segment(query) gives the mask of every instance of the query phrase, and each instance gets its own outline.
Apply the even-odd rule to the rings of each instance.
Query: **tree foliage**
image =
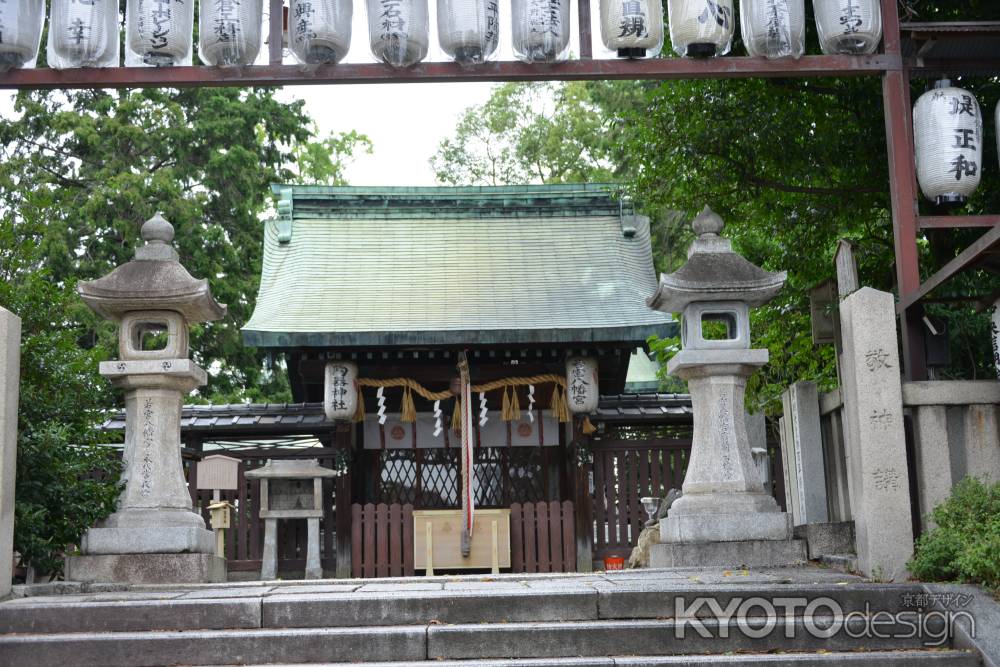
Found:
[[[56,284],[49,270],[43,268],[38,242],[44,233],[40,225],[14,224],[9,220],[0,220],[0,302],[22,319],[21,369],[18,423],[14,548],[23,564],[33,566],[40,573],[60,572],[65,545],[77,543],[83,531],[115,508],[119,464],[113,450],[98,446],[102,437],[95,428],[103,418],[101,410],[112,401],[107,385],[96,372],[102,350],[80,348],[77,342],[83,328],[72,316],[73,283]]]
[[[7,222],[40,226],[38,261],[58,283],[97,278],[133,256],[142,223],[159,210],[174,224],[181,261],[194,276],[208,278],[215,297],[230,308],[225,320],[196,327],[191,335],[195,360],[211,372],[209,384],[202,395],[215,400],[288,398],[286,378],[265,371],[260,351],[242,346],[239,329],[250,316],[257,292],[262,243],[261,216],[270,203],[269,183],[291,179],[330,184],[343,184],[343,166],[359,150],[371,150],[369,139],[352,131],[313,141],[314,125],[300,102],[282,103],[271,89],[204,88],[179,90],[27,92],[16,97],[17,118],[0,120],[0,215]],[[89,341],[110,353],[114,348],[113,325],[101,322],[77,301],[70,313],[91,332]]]

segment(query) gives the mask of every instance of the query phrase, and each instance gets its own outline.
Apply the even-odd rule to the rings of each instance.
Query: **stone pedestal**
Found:
[[[651,562],[677,566],[707,564],[698,554],[720,560],[716,565],[777,565],[804,559],[804,548],[790,543],[792,535],[791,517],[781,511],[773,497],[765,491],[751,454],[744,416],[744,395],[747,378],[768,360],[767,350],[682,350],[668,363],[668,372],[687,380],[692,397],[694,420],[694,436],[682,496],[673,504],[667,517],[660,522],[661,544],[651,549]],[[707,546],[714,543],[747,543],[743,546]]]
[[[21,320],[0,306],[0,600],[11,592],[13,541],[17,438],[17,422],[19,386]]]
[[[67,576],[78,581],[110,581],[136,583],[183,583],[226,580],[224,560],[215,556],[215,538],[200,515],[194,512],[183,472],[179,434],[183,397],[206,382],[206,373],[189,359],[102,362],[100,373],[126,392],[126,430],[124,454],[124,491],[120,497],[118,510],[84,535],[80,545],[83,556],[67,558]]]

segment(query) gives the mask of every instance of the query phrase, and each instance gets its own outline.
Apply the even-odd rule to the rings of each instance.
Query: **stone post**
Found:
[[[17,440],[21,322],[17,316],[0,307],[0,601],[11,592],[12,569]]]
[[[840,310],[844,346],[842,383],[851,501],[855,523],[859,569],[867,575],[888,581],[899,581],[907,578],[906,564],[913,551],[912,523],[902,405],[902,389],[895,323],[894,299],[892,295],[865,287],[855,292],[841,301]]]
[[[786,505],[792,515],[794,525],[828,522],[828,514],[824,457],[819,410],[819,400],[815,382],[796,382],[782,394],[785,440],[782,447],[783,464],[786,471]]]

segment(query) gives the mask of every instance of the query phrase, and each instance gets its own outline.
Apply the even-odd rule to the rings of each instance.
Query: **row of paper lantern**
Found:
[[[918,99],[913,110],[914,140],[918,183],[925,197],[938,205],[953,206],[964,204],[977,188],[982,175],[983,141],[983,119],[979,103],[971,92],[951,85],[950,80],[942,79]],[[996,125],[998,129],[998,155],[1000,155],[1000,103],[996,110]]]
[[[120,58],[118,0],[51,0],[47,57],[50,68],[117,67]],[[163,66],[191,64],[194,3],[189,0],[128,0],[126,6],[125,65]],[[199,56],[208,65],[248,65],[255,61],[262,44],[263,0],[202,0],[199,12]],[[289,48],[298,61],[311,64],[340,62],[351,43],[352,0],[289,0]],[[412,65],[427,57],[430,36],[427,0],[366,0],[371,50],[377,59],[399,68]],[[475,64],[493,58],[499,43],[499,0],[438,0],[437,28],[440,45],[449,57],[463,64]],[[671,40],[678,54],[703,58],[728,53],[734,33],[734,0],[666,0]],[[742,34],[750,55],[773,57],[800,57],[804,51],[805,15],[804,0],[740,0]],[[526,62],[554,62],[567,58],[570,34],[570,0],[511,0],[514,56]],[[664,36],[662,0],[600,0],[601,41],[620,56],[634,58],[659,54]],[[873,53],[881,37],[881,9],[877,0],[813,0],[821,48],[826,53]],[[37,56],[44,17],[44,0],[6,0],[0,3],[0,69],[32,66]]]

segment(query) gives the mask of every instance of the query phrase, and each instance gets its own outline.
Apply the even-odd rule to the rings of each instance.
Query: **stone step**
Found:
[[[885,637],[894,634],[904,635],[906,628],[880,624],[880,636],[859,635],[864,619],[854,617],[849,625],[851,633],[842,630],[829,637],[808,631],[809,618],[778,621],[764,638],[747,636],[734,622],[723,624],[708,620],[575,621],[452,625],[419,625],[372,627],[27,634],[0,635],[0,667],[68,667],[149,667],[165,665],[191,665],[415,661],[466,660],[478,665],[495,658],[523,658],[604,657],[626,653],[637,656],[679,656],[749,652],[774,649],[793,652],[914,650],[924,648],[921,637]]]
[[[776,667],[831,667],[836,664],[856,667],[981,667],[979,656],[969,652],[952,650],[904,650],[904,651],[774,653],[727,655],[678,656],[617,656],[593,658],[569,658],[441,661],[342,663],[312,663],[309,667],[342,667],[346,664],[356,667],[485,667],[666,667],[695,665],[744,667],[749,666]],[[241,667],[298,667],[298,665],[272,663],[267,665],[250,665]],[[237,667],[234,665],[217,665],[216,667]]]
[[[908,584],[797,584],[776,586],[635,581],[610,586],[548,586],[514,589],[501,587],[451,590],[265,594],[250,588],[232,591],[233,597],[205,597],[213,591],[166,594],[160,600],[154,593],[108,594],[102,599],[60,596],[23,598],[0,604],[0,633],[140,632],[150,630],[190,630],[365,627],[410,625],[576,621],[615,619],[653,619],[690,616],[710,618],[722,609],[748,616],[762,616],[770,604],[784,617],[790,600],[798,600],[787,615],[802,618],[806,601],[813,603],[810,614],[900,612],[922,589]]]

